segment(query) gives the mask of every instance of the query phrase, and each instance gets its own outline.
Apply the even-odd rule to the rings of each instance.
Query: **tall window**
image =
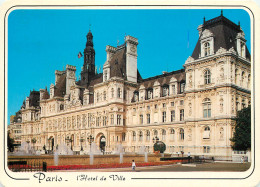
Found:
[[[244,70],[241,74],[241,86],[244,86],[245,73]]]
[[[163,97],[168,96],[169,86],[163,86],[163,90],[162,95]]]
[[[176,90],[175,92],[175,85],[172,85],[172,94],[175,94]]]
[[[112,88],[111,91],[111,98],[115,97],[114,96],[114,88]]]
[[[248,78],[248,86],[247,86],[249,90],[251,86],[251,75],[249,73]]]
[[[185,90],[185,83],[181,83],[180,89],[180,93],[183,93]]]
[[[156,130],[154,130],[154,136],[158,136],[158,131]]]
[[[150,114],[147,114],[147,124],[150,124]]]
[[[132,135],[133,141],[136,141],[136,132],[134,131]]]
[[[111,114],[110,119],[111,119],[110,122],[111,120],[111,125],[114,125],[114,114]]]
[[[106,91],[103,92],[103,98],[105,102],[106,99]]]
[[[117,117],[117,125],[120,125],[121,123],[121,115],[118,114]]]
[[[172,110],[171,113],[171,122],[175,121],[175,110]]]
[[[245,44],[243,43],[241,43],[241,56],[245,58]]]
[[[147,99],[152,99],[153,97],[153,90],[152,89],[148,89],[147,95]]]
[[[238,69],[236,69],[235,72],[235,84],[238,84],[238,77],[239,73],[238,75]]]
[[[204,56],[206,56],[210,55],[210,46],[209,42],[205,42],[207,43],[204,43]]]
[[[140,124],[143,124],[143,115],[140,115]]]
[[[207,125],[204,129],[203,135],[203,139],[210,139],[210,129]]]
[[[170,140],[174,140],[174,136],[175,132],[174,129],[171,129],[170,132]]]
[[[122,89],[118,88],[117,93],[117,97],[120,98],[121,98],[121,90]]]
[[[162,140],[165,141],[166,139],[166,130],[163,129],[162,132]]]
[[[184,109],[181,109],[180,112],[180,121],[183,121],[184,119]]]
[[[245,100],[243,97],[242,102],[242,109],[246,107]]]
[[[181,128],[180,131],[180,140],[184,140],[184,129]]]
[[[141,130],[139,133],[139,141],[143,141],[143,134]]]
[[[96,99],[98,103],[99,99],[100,96],[98,92],[96,95],[98,97]]]
[[[137,102],[139,98],[139,94],[136,90],[134,93],[134,102]]]
[[[146,141],[150,141],[150,131],[148,129],[146,132]]]
[[[210,70],[206,70],[204,74],[204,83],[206,84],[210,84],[211,82],[211,74]]]
[[[162,122],[166,122],[166,111],[165,111],[163,112],[162,113]]]
[[[103,116],[103,126],[106,126],[106,121],[107,117],[105,116]]]
[[[125,141],[126,137],[126,135],[123,131],[122,136],[122,141]]]
[[[203,153],[210,153],[210,146],[203,146]]]
[[[206,118],[211,117],[211,103],[209,98],[205,98],[207,99],[204,99],[203,106],[203,117]]]

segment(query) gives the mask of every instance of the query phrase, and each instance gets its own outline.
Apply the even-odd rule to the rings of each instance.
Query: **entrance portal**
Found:
[[[100,148],[101,152],[105,152],[106,140],[105,136],[103,134],[100,138]]]

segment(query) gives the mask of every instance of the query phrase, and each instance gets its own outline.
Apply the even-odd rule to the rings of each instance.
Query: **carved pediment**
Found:
[[[187,60],[186,59],[185,64],[191,63],[194,62],[194,58],[190,56],[189,56]]]
[[[216,54],[222,54],[227,52],[227,50],[221,47],[220,47],[218,51],[217,50]]]
[[[211,37],[213,37],[213,34],[210,30],[206,29],[202,32],[202,34],[201,39],[205,39]]]

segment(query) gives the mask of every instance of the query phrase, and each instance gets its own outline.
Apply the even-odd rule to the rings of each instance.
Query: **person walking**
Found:
[[[189,151],[187,155],[188,157],[188,163],[190,163],[191,155]]]
[[[134,160],[132,160],[132,171],[135,171],[136,165]]]

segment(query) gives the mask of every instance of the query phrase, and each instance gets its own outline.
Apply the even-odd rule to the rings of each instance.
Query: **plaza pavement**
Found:
[[[214,163],[209,163],[193,164],[195,163],[187,164],[180,164],[168,165],[158,166],[138,167],[137,166],[136,171],[132,171],[132,168],[114,168],[96,169],[76,170],[57,170],[53,172],[187,172],[198,171],[205,172],[210,171],[215,172],[213,171],[221,172],[219,171],[225,172],[229,172],[234,171],[241,172],[245,171],[250,168],[251,164],[252,163],[242,163],[222,162],[212,162]]]

